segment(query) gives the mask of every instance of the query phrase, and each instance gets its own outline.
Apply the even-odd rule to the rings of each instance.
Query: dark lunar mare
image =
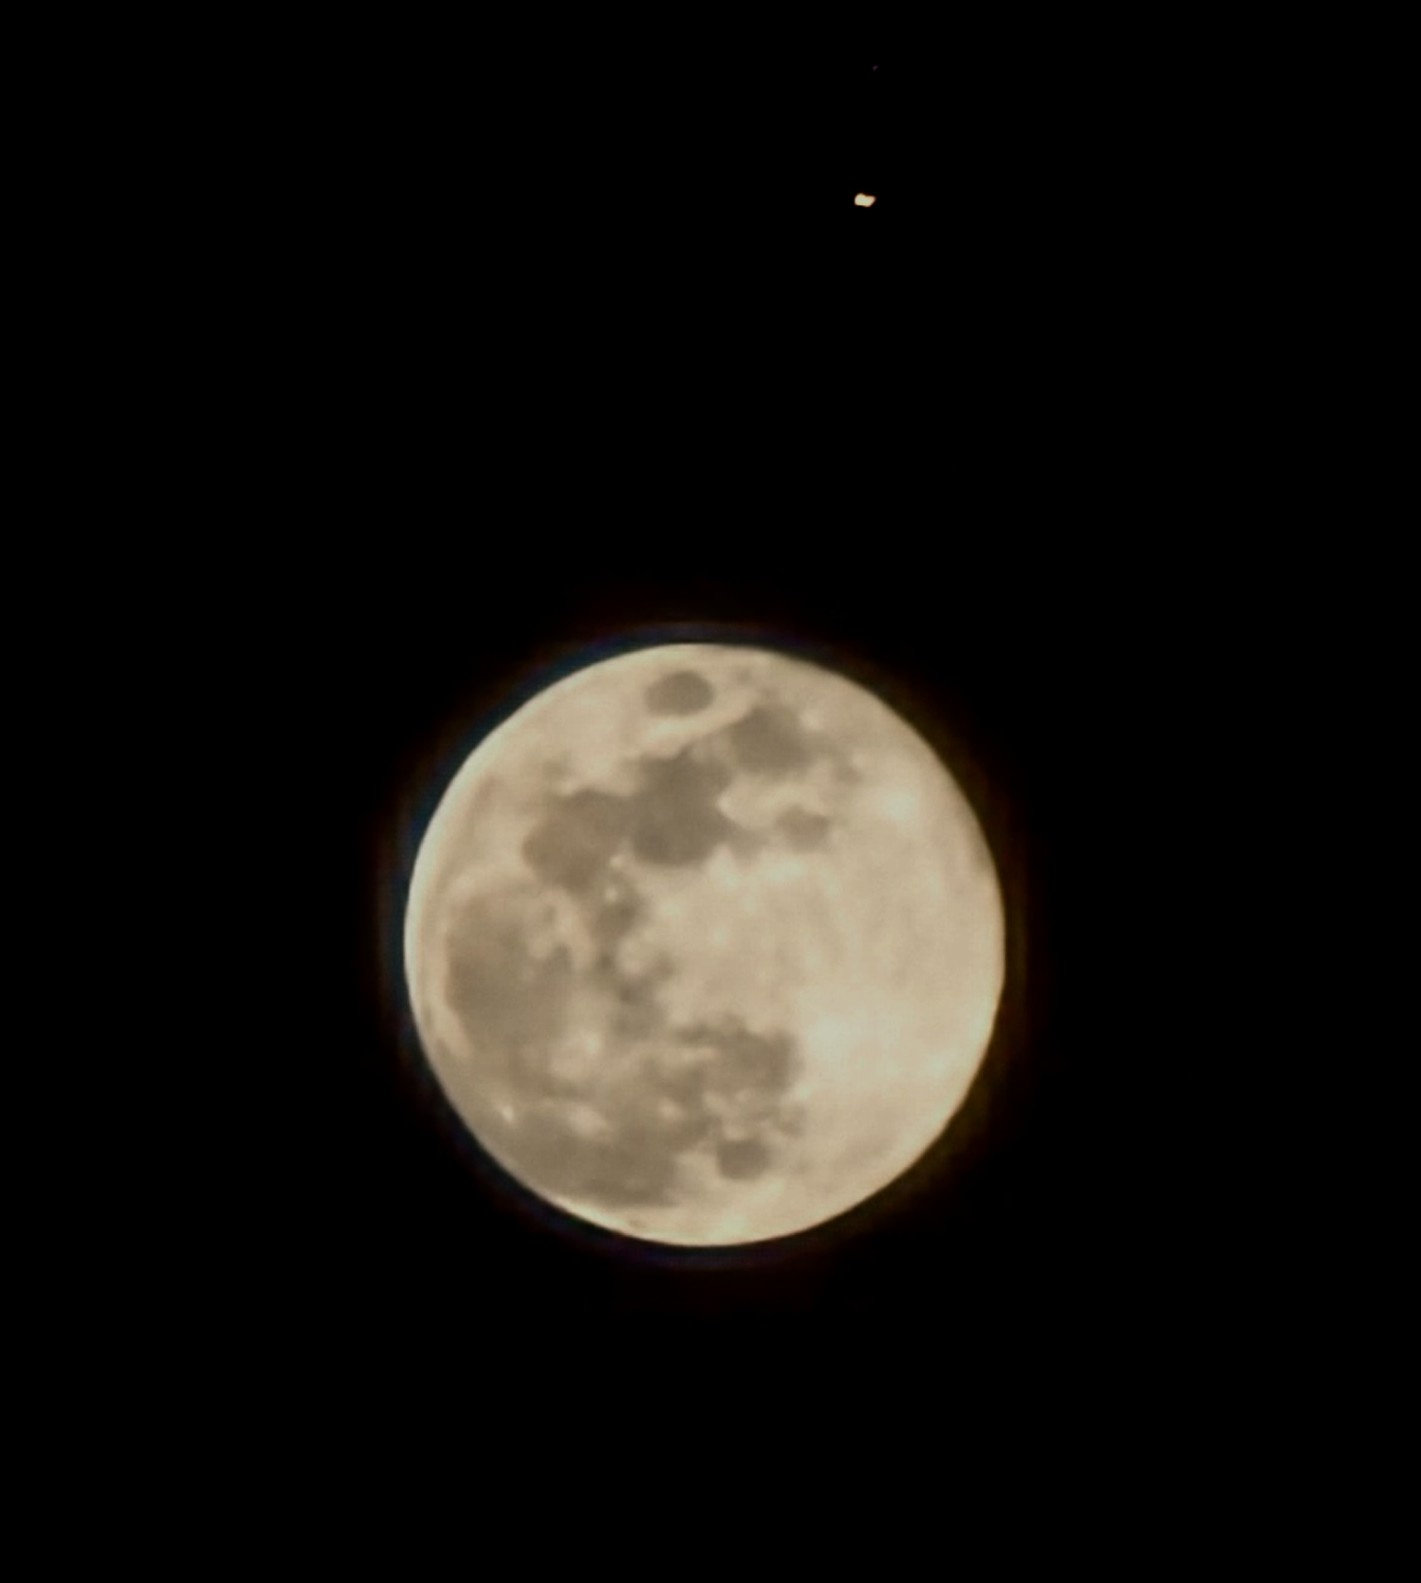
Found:
[[[699,712],[709,706],[715,697],[714,690],[706,678],[694,671],[684,670],[662,677],[645,691],[645,703],[650,713],[666,716],[683,716]]]
[[[783,1099],[799,1068],[795,1040],[784,1030],[754,1030],[734,1014],[686,1027],[671,1026],[660,996],[660,984],[675,968],[668,958],[634,976],[619,965],[616,948],[648,915],[646,902],[628,876],[609,870],[611,857],[625,849],[645,863],[667,867],[699,866],[724,842],[743,855],[762,843],[721,812],[716,801],[734,779],[735,767],[756,775],[782,775],[804,767],[823,749],[789,709],[769,702],[668,758],[641,755],[637,791],[623,796],[587,788],[547,798],[520,851],[536,881],[562,889],[575,901],[599,950],[591,972],[613,1002],[612,1037],[648,1047],[696,1045],[703,1058],[689,1069],[648,1059],[618,1093],[603,1136],[587,1138],[573,1128],[565,1102],[592,1097],[594,1087],[554,1076],[551,1055],[565,1028],[575,971],[566,947],[539,962],[526,947],[526,908],[536,905],[536,894],[471,902],[460,909],[450,935],[450,999],[487,1071],[502,1075],[519,1100],[513,1124],[487,1109],[483,1119],[520,1175],[542,1192],[572,1196],[613,1209],[672,1204],[679,1159],[688,1149],[709,1143],[723,1178],[750,1181],[772,1168],[780,1137],[797,1129]],[[683,671],[648,689],[648,706],[670,713],[692,713],[714,697],[704,679]],[[802,851],[825,841],[830,821],[806,810],[789,810],[776,826],[785,843]],[[728,1099],[736,1117],[733,1137],[713,1106]]]
[[[739,766],[754,774],[782,774],[808,766],[816,755],[815,743],[794,713],[781,705],[766,704],[755,708],[742,718],[723,729]]]
[[[572,1126],[565,1102],[590,1097],[589,1088],[554,1075],[550,1055],[564,1027],[575,974],[569,953],[561,947],[543,962],[533,959],[524,942],[517,905],[480,900],[464,906],[451,936],[450,998],[488,1072],[500,1074],[517,1096],[518,1118],[512,1125],[488,1110],[482,1117],[519,1175],[541,1192],[572,1196],[613,1209],[672,1204],[680,1155],[699,1145],[710,1144],[723,1177],[747,1181],[772,1167],[779,1135],[792,1129],[779,1104],[797,1069],[794,1039],[783,1030],[755,1030],[735,1015],[683,1027],[672,1027],[660,1002],[656,972],[638,979],[617,969],[611,957],[598,969],[619,1001],[612,1036],[646,1044],[649,1056],[603,1113],[610,1129],[603,1137],[585,1138]],[[658,1064],[652,1054],[659,1045],[697,1046],[703,1058],[689,1068]],[[733,1101],[741,1135],[729,1139],[712,1103],[716,1095]],[[599,903],[588,900],[593,927],[616,935],[625,919],[599,921]],[[608,907],[636,911],[643,903],[628,886]],[[662,1113],[666,1099],[676,1106],[672,1115]]]
[[[757,1138],[722,1142],[718,1144],[716,1152],[718,1170],[722,1176],[732,1180],[748,1180],[762,1175],[771,1162],[771,1153],[765,1142]]]
[[[632,820],[632,809],[628,799],[584,788],[565,797],[556,798],[527,836],[522,847],[523,858],[541,879],[575,894],[583,892],[605,873],[607,862],[621,843]]]
[[[833,820],[808,810],[795,807],[785,811],[777,822],[777,828],[791,847],[797,851],[817,850],[825,847]]]
[[[461,905],[450,931],[448,1002],[462,1023],[473,1045],[496,1063],[507,1064],[524,1052],[542,1046],[558,1032],[564,1022],[564,1006],[575,975],[570,954],[563,946],[542,962],[528,951],[520,917],[495,900],[480,898]]]
[[[633,851],[641,860],[665,866],[687,866],[701,863],[739,827],[716,807],[716,800],[734,778],[726,766],[698,758],[690,748],[667,760],[648,758],[641,759],[642,785],[633,798],[630,837]]]

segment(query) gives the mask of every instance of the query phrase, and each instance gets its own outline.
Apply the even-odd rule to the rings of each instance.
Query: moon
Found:
[[[583,1222],[646,1242],[714,1248],[783,1238],[829,1221],[878,1194],[923,1157],[964,1101],[992,1037],[1005,975],[1005,916],[997,869],[971,804],[927,741],[875,694],[837,671],[775,650],[709,643],[674,643],[604,658],[550,684],[483,738],[454,775],[425,830],[411,874],[404,930],[404,970],[418,1041],[445,1098],[484,1152],[534,1195]]]

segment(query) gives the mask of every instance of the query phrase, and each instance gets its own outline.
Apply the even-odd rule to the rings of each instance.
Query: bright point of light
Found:
[[[872,207],[876,201],[876,196],[860,193],[855,196],[854,200],[855,206],[866,207]]]

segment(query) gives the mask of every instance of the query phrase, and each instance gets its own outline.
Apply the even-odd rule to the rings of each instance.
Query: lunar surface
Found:
[[[604,659],[556,682],[483,738],[450,783],[417,851],[405,924],[405,969],[417,1033],[440,1088],[483,1150],[536,1195],[586,1222],[650,1242],[721,1247],[781,1237],[830,1220],[885,1188],[924,1155],[964,1100],[991,1038],[1004,978],[1005,919],[996,869],[970,804],[926,742],[872,693],[828,669],[764,649],[678,643]]]

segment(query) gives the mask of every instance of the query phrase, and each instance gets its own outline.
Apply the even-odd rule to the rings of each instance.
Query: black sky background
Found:
[[[634,1339],[764,1369],[789,1346],[805,1368],[867,1346],[925,1367],[956,1351],[990,1375],[1045,1356],[1063,1376],[1165,1348],[1180,1319],[1218,1300],[1198,1211],[1169,1169],[1198,1113],[1174,942],[1191,930],[1180,887],[1197,854],[1183,832],[1218,791],[1177,743],[1208,721],[1234,596],[1218,531],[1221,384],[1210,371],[1208,281],[1218,231],[1183,221],[1201,175],[1181,164],[1151,79],[1119,84],[1078,38],[1068,72],[1051,44],[963,38],[945,58],[863,39],[800,61],[599,52],[443,67],[412,40],[390,53],[367,41],[269,73],[262,100],[198,163],[225,198],[193,230],[206,329],[193,357],[230,370],[222,420],[197,422],[186,452],[220,569],[190,588],[181,615],[213,670],[195,669],[192,711],[234,797],[227,858],[237,890],[219,1020],[234,1052],[213,1109],[244,1117],[238,1159],[176,1237],[201,1249],[246,1352],[281,1374],[435,1383],[498,1357],[520,1378]],[[646,626],[691,631],[704,621],[813,644],[872,670],[963,770],[1011,885],[1014,969],[987,1097],[891,1206],[754,1259],[661,1261],[543,1227],[471,1171],[407,1067],[408,1037],[388,973],[410,814],[451,751],[543,667]],[[201,1161],[209,1131],[186,1129]]]

